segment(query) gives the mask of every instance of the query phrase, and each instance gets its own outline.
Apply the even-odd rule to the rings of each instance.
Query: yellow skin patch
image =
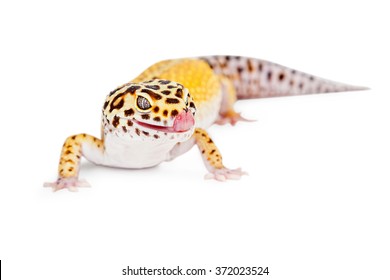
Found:
[[[304,94],[337,91],[358,90],[364,88],[351,86],[322,79],[276,64],[262,60],[242,57],[221,56],[199,58],[168,60],[157,63],[148,68],[132,81],[117,88],[108,95],[103,106],[102,123],[102,140],[86,134],[73,135],[67,138],[62,149],[58,171],[58,179],[53,183],[46,183],[45,186],[51,187],[55,190],[66,188],[73,191],[87,183],[78,179],[81,156],[97,164],[109,166],[129,168],[141,168],[153,166],[176,157],[188,151],[195,143],[198,147],[209,173],[206,177],[221,181],[240,178],[245,173],[238,169],[231,170],[223,166],[221,154],[205,129],[215,123],[223,124],[227,122],[233,124],[242,118],[234,111],[233,106],[237,98],[241,99]]]
[[[197,111],[197,125],[203,128],[206,128],[213,124],[218,116],[219,112],[216,108],[219,108],[222,100],[222,87],[219,76],[215,74],[208,64],[205,61],[196,59],[181,59],[177,60],[169,60],[160,62],[150,67],[137,77],[133,82],[141,82],[156,77],[177,82],[183,85],[188,89],[196,103]],[[228,105],[232,108],[234,101]]]

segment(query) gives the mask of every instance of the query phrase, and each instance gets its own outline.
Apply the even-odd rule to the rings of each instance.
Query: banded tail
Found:
[[[353,86],[332,81],[321,78],[292,69],[283,66],[278,64],[263,60],[245,57],[229,56],[209,56],[199,58],[206,61],[217,74],[221,74],[232,80],[237,93],[237,99],[244,99],[270,97],[300,95],[320,93],[363,90],[368,88],[357,86]]]

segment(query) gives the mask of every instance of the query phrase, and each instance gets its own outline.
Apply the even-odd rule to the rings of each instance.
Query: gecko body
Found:
[[[67,138],[62,148],[58,170],[58,178],[54,183],[44,183],[55,190],[66,188],[73,190],[88,184],[78,178],[81,158],[84,157],[95,164],[125,168],[143,168],[157,165],[162,162],[171,160],[181,155],[196,145],[199,149],[209,174],[205,177],[222,181],[229,179],[237,179],[246,173],[238,169],[230,169],[223,166],[221,154],[206,129],[214,124],[235,123],[240,120],[245,120],[232,108],[237,99],[244,99],[305,94],[358,90],[363,88],[343,84],[316,77],[263,60],[243,57],[221,56],[211,56],[209,57],[169,60],[157,63],[148,68],[132,81],[116,88],[107,97],[102,108],[102,131],[100,139],[86,134],[73,135]]]

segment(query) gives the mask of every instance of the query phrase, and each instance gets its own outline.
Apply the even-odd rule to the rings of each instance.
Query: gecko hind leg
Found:
[[[236,91],[233,84],[231,80],[224,76],[219,76],[220,82],[222,86],[223,96],[221,107],[218,118],[215,123],[221,125],[228,123],[235,125],[239,121],[243,121],[250,122],[255,120],[249,120],[241,116],[241,113],[236,112],[233,107],[237,99]]]

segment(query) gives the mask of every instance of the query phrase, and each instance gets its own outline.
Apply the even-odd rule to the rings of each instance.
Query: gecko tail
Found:
[[[224,75],[232,81],[236,91],[238,99],[263,98],[269,97],[288,96],[334,92],[366,90],[369,88],[358,86],[354,86],[328,80],[298,71],[269,61],[252,58],[236,56],[209,56],[200,58],[207,62],[216,74]]]

